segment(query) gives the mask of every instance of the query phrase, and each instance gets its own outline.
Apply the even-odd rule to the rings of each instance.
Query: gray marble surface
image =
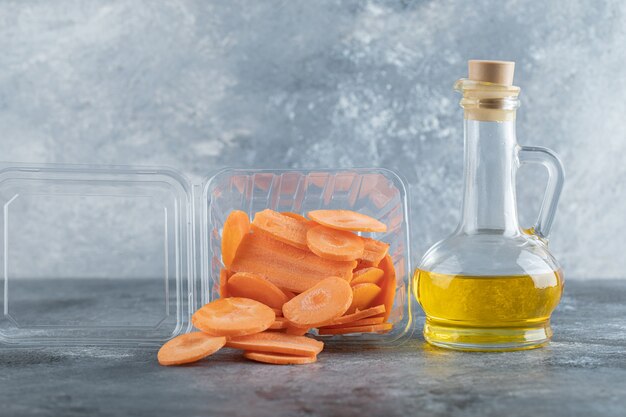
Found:
[[[517,63],[516,83],[522,87],[517,133],[522,144],[553,147],[562,157],[567,171],[567,183],[554,229],[552,247],[569,278],[622,278],[626,269],[625,207],[626,143],[623,124],[626,84],[626,4],[619,0],[582,1],[407,0],[185,1],[6,0],[0,3],[0,160],[6,161],[103,164],[168,165],[197,179],[221,167],[328,167],[381,166],[399,171],[410,184],[414,259],[455,227],[461,196],[462,115],[451,85],[466,73],[466,59],[514,59]],[[520,173],[519,202],[523,224],[528,225],[535,219],[546,174],[529,168]],[[72,237],[65,227],[46,237],[51,243]],[[37,226],[25,226],[25,233],[42,236]],[[131,215],[120,219],[134,225],[141,216]],[[50,261],[41,265],[43,269],[58,270]],[[55,223],[55,213],[40,212]]]
[[[626,280],[567,281],[564,297],[553,317],[554,340],[548,347],[532,351],[501,353],[463,353],[432,348],[418,335],[404,345],[389,349],[347,350],[330,346],[321,353],[316,364],[301,366],[273,366],[244,361],[239,352],[227,348],[199,364],[174,368],[159,367],[154,349],[75,348],[31,350],[0,350],[0,416],[111,416],[115,415],[184,416],[362,416],[367,415],[390,416],[422,415],[429,416],[547,416],[554,417],[623,416],[626,412],[626,316]],[[419,312],[416,318],[418,327],[424,320]]]

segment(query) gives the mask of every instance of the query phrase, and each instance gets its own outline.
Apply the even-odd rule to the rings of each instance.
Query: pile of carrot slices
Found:
[[[231,211],[224,225],[222,236],[222,259],[224,266],[220,273],[219,290],[220,298],[200,308],[192,317],[192,323],[199,331],[178,336],[163,345],[157,356],[161,365],[179,365],[198,361],[216,352],[224,346],[244,351],[244,357],[254,361],[273,364],[305,364],[315,362],[324,346],[323,342],[304,336],[314,329],[318,335],[330,335],[389,332],[393,325],[387,321],[392,308],[396,290],[396,273],[389,253],[389,245],[381,241],[360,236],[354,232],[386,232],[386,225],[371,217],[349,210],[318,210],[309,212],[307,218],[295,213],[281,213],[267,209],[256,213],[251,223],[245,212]]]

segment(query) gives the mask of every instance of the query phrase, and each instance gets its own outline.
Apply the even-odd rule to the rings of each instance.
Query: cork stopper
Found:
[[[500,61],[478,60],[468,60],[468,77],[470,80],[512,86],[513,84],[514,71],[515,63],[511,61]]]

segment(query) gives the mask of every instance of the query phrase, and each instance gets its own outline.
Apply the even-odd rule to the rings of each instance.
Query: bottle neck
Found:
[[[517,212],[515,192],[515,180],[517,144],[515,130],[515,120],[499,122],[484,121],[464,119],[464,167],[465,189],[462,212],[462,217],[459,227],[459,232],[469,234],[487,233],[494,234],[515,235],[520,233]]]

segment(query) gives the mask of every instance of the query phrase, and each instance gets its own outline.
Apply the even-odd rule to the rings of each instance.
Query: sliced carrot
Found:
[[[277,318],[278,317],[282,317],[282,307],[280,308],[272,308],[272,309],[274,312]]]
[[[393,261],[389,255],[386,255],[378,266],[384,271],[385,275],[379,283],[382,290],[373,302],[376,304],[384,304],[386,309],[385,314],[383,315],[385,322],[391,313],[396,294],[397,283],[396,272],[394,266]]]
[[[393,325],[390,323],[382,323],[380,324],[371,325],[348,327],[337,328],[331,329],[325,328],[319,329],[319,335],[335,335],[342,334],[361,333],[365,333],[386,332],[392,329]]]
[[[308,217],[318,223],[328,227],[340,230],[371,232],[384,232],[388,229],[385,224],[371,217],[354,211],[346,210],[316,210],[308,212]]]
[[[267,209],[256,213],[251,225],[252,229],[255,233],[260,233],[268,235],[270,237],[297,248],[307,250],[307,244],[306,236],[309,225],[307,220],[301,221],[272,210]]]
[[[227,283],[229,278],[232,274],[228,269],[224,268],[223,267],[220,271],[219,293],[220,298],[225,298],[229,296],[228,293]]]
[[[364,243],[360,237],[351,232],[332,229],[324,226],[318,225],[308,229],[306,236],[308,248],[314,253],[322,258],[341,261],[350,261],[359,258],[363,255]]]
[[[378,267],[379,263],[373,263],[362,259],[360,260],[359,260],[355,269],[353,272],[356,272],[360,270],[372,267]]]
[[[288,299],[284,292],[271,282],[256,274],[247,272],[237,272],[228,279],[228,293],[233,297],[240,297],[252,299],[260,302],[272,308],[280,309],[284,303],[288,301]]]
[[[304,222],[310,222],[310,220],[303,216],[299,214],[292,212],[281,212],[282,215]]]
[[[361,259],[366,262],[372,266],[377,266],[383,258],[387,255],[390,245],[381,241],[369,238],[362,237],[364,245],[363,255],[362,253]]]
[[[285,289],[281,289],[287,298],[289,300],[295,297],[296,295],[296,294],[290,291]]]
[[[288,321],[283,317],[276,317],[275,322],[270,325],[269,330],[279,330],[286,329],[288,325]]]
[[[368,325],[380,324],[384,322],[384,317],[370,317],[351,322],[346,324],[334,325],[324,326],[319,328],[330,329],[361,326]]]
[[[214,336],[239,336],[261,332],[269,328],[275,320],[275,314],[271,308],[257,301],[245,298],[233,297],[228,298],[220,298],[205,305],[195,312],[192,317],[192,322],[195,327],[208,334]]]
[[[315,327],[329,323],[336,318],[344,314],[352,303],[353,293],[352,289],[347,281],[341,278],[335,277],[331,277],[321,281],[311,288],[303,292],[283,305],[283,316],[288,319],[290,323],[298,327]]]
[[[245,358],[255,361],[269,364],[282,365],[296,365],[313,363],[317,361],[317,356],[299,356],[280,354],[275,353],[273,354],[269,353],[255,352],[245,352],[244,355]]]
[[[285,333],[289,335],[299,336],[303,336],[309,332],[310,328],[306,327],[299,327],[295,326],[290,323],[288,323],[286,328],[285,329]]]
[[[256,233],[244,236],[230,269],[236,272],[251,272],[261,275],[280,288],[299,293],[308,289],[327,277],[336,276],[349,281],[353,270],[356,265],[356,261],[334,261],[321,258],[309,251],[304,251],[278,241]]]
[[[353,286],[358,284],[367,283],[371,283],[376,284],[384,275],[384,271],[378,268],[374,267],[369,267],[357,271],[353,273],[353,277],[350,283]]]
[[[325,343],[303,336],[295,336],[282,333],[272,332],[263,332],[257,334],[246,336],[231,338],[225,345],[229,347],[248,351],[277,353],[301,356],[315,356],[322,351]]]
[[[159,364],[166,366],[186,364],[198,361],[216,352],[224,346],[226,342],[226,337],[213,337],[201,332],[194,332],[183,334],[176,337],[165,343],[160,349],[157,356]]]
[[[239,245],[244,236],[248,234],[250,230],[250,222],[247,214],[242,211],[235,210],[230,213],[225,222],[223,228],[221,246],[223,263],[228,268],[232,262],[236,254]]]
[[[367,309],[366,310],[358,311],[354,313],[342,316],[334,320],[331,324],[334,325],[346,324],[351,323],[355,321],[385,313],[385,305],[378,305]]]
[[[369,283],[365,283],[361,284],[358,284],[352,287],[353,295],[353,299],[349,309],[348,310],[349,313],[353,313],[357,310],[363,310],[371,306],[373,302],[376,298],[382,291],[380,287],[375,284]]]

